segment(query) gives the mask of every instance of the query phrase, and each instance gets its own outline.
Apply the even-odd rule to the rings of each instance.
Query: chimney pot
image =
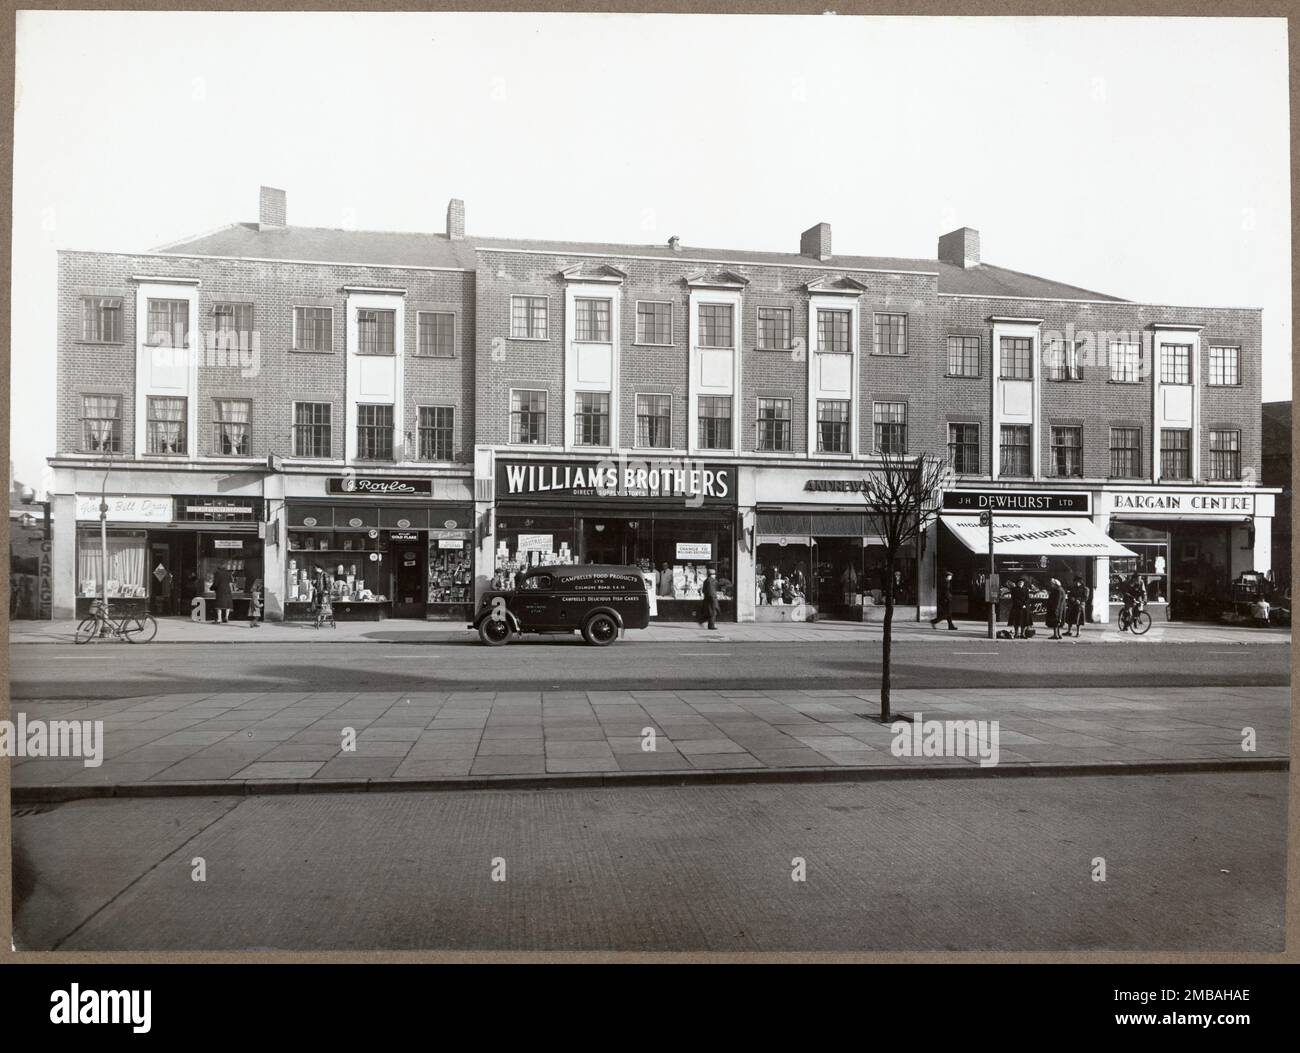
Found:
[[[831,258],[831,226],[827,223],[821,221],[801,234],[800,243],[800,254],[824,261]]]
[[[938,243],[938,259],[942,262],[966,269],[978,265],[980,261],[980,236],[978,230],[967,227],[963,227],[941,236]]]
[[[465,238],[465,205],[462,199],[451,199],[447,207],[446,222],[446,236],[452,240],[459,240]]]
[[[675,252],[681,252],[680,243],[680,238],[676,235],[672,235],[668,240],[668,245],[671,250]]]
[[[260,188],[259,203],[259,227],[266,228],[282,228],[287,226],[287,196],[285,190],[263,186]]]

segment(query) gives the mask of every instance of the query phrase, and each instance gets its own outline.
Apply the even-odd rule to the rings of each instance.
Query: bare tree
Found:
[[[910,456],[902,453],[881,453],[876,466],[868,469],[864,495],[868,512],[873,517],[885,547],[885,569],[884,580],[885,612],[883,627],[881,682],[881,721],[887,723],[891,720],[890,700],[891,690],[892,626],[895,602],[894,573],[897,559],[909,545],[913,546],[938,515],[942,491],[950,484],[951,470],[945,461],[929,455]]]

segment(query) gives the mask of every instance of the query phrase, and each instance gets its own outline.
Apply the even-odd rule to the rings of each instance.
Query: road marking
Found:
[[[394,658],[401,659],[409,659],[413,660],[418,659],[422,660],[427,659],[432,659],[432,655],[393,654],[392,654],[387,655],[381,655],[380,658],[390,659]]]
[[[955,652],[952,654],[959,655],[996,655],[1000,652],[993,651],[995,652],[982,651],[978,652]]]
[[[730,656],[731,652],[681,652],[678,656]]]

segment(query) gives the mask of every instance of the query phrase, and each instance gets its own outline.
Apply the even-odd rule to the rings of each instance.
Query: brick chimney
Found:
[[[465,238],[465,205],[462,199],[451,199],[448,204],[446,216],[446,236],[452,240],[459,240]]]
[[[264,228],[282,228],[287,226],[287,196],[284,190],[263,186],[260,189],[259,216],[259,227]]]
[[[977,230],[968,227],[964,227],[939,237],[938,245],[938,259],[943,262],[966,269],[980,264],[980,236]]]
[[[821,222],[802,233],[800,239],[800,255],[813,257],[823,261],[830,259],[831,255],[831,226],[827,223]]]

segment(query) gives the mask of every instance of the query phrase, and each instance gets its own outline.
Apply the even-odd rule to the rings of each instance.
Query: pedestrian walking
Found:
[[[704,624],[707,619],[707,627],[711,630],[717,629],[716,621],[720,611],[716,570],[710,567],[702,590],[703,598],[696,624]]]
[[[932,628],[937,628],[940,619],[946,619],[948,630],[957,630],[951,616],[952,592],[951,584],[953,576],[950,571],[945,571],[941,577],[937,592],[936,617],[930,621]]]
[[[1022,577],[1011,583],[1008,589],[1010,597],[1010,607],[1008,619],[1008,623],[1013,632],[1013,638],[1019,639],[1024,637],[1024,631],[1027,626],[1026,615],[1028,608],[1029,596],[1026,579]]]
[[[1056,640],[1062,639],[1061,630],[1066,620],[1066,595],[1061,583],[1058,579],[1053,578],[1049,580],[1046,607],[1046,623],[1053,633],[1051,639]]]
[[[249,597],[249,622],[250,628],[256,628],[260,625],[262,614],[262,595],[263,585],[261,579],[256,579],[251,587]]]
[[[228,624],[232,600],[232,579],[229,571],[223,563],[215,570],[213,580],[214,604],[216,611],[216,621],[220,624]]]
[[[1081,576],[1075,576],[1067,595],[1067,626],[1065,635],[1070,636],[1080,637],[1083,625],[1086,619],[1088,606],[1089,590]]]

